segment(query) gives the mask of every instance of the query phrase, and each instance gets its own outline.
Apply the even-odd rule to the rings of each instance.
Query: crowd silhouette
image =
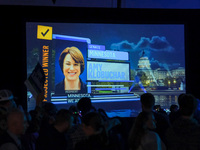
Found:
[[[179,95],[178,100],[178,105],[171,105],[169,114],[164,111],[159,105],[155,105],[155,99],[153,94],[149,93],[145,93],[141,95],[140,99],[142,111],[138,115],[137,117],[128,118],[116,117],[110,118],[103,109],[96,109],[92,104],[90,98],[85,97],[80,99],[76,105],[72,106],[68,109],[62,109],[58,110],[54,104],[49,102],[42,102],[44,93],[42,93],[37,97],[35,109],[29,112],[25,112],[20,105],[16,105],[14,97],[11,91],[7,90],[0,90],[0,150],[200,150],[200,127],[199,125],[200,119],[198,106],[200,105],[199,100],[192,95],[184,93]]]

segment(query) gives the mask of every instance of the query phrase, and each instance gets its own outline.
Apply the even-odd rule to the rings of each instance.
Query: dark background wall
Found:
[[[72,7],[92,7],[111,8],[115,8],[119,6],[122,8],[148,8],[173,9],[199,9],[200,7],[200,1],[198,0],[1,0],[0,3],[0,5],[17,5],[45,6],[53,6]]]
[[[25,25],[26,21],[39,21],[46,22],[44,21],[69,22],[97,22],[120,23],[145,23],[149,24],[154,23],[158,24],[163,23],[169,24],[172,23],[185,23],[185,37],[186,71],[186,87],[187,93],[191,93],[200,98],[199,86],[200,84],[200,77],[199,73],[200,69],[200,50],[199,46],[200,42],[200,28],[199,30],[200,25],[199,18],[200,14],[200,10],[196,9],[149,9],[107,8],[93,8],[89,7],[85,8],[81,8],[48,6],[13,6],[9,5],[5,6],[1,5],[0,8],[0,52],[0,67],[1,71],[0,84],[0,89],[4,89],[6,88],[12,90],[15,96],[19,98],[18,101],[26,108],[26,89],[24,82],[26,79],[26,48]]]

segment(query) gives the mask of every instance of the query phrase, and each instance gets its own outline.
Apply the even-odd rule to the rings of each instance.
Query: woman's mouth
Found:
[[[69,75],[75,75],[77,73],[75,72],[68,72]]]

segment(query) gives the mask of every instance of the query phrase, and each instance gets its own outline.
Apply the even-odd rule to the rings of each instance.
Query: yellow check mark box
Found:
[[[39,25],[37,27],[37,39],[52,40],[52,30],[53,28],[49,26],[45,26]]]

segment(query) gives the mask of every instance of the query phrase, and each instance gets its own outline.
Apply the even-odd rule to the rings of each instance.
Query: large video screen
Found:
[[[156,99],[156,104],[161,106],[166,109],[172,104],[177,104],[178,94],[185,92],[185,55],[184,28],[184,24],[123,24],[77,23],[61,23],[27,22],[26,27],[27,64],[27,75],[28,77],[39,61],[42,66],[46,76],[44,87],[45,93],[45,97],[44,101],[48,101],[60,105],[69,105],[76,104],[81,97],[90,97],[94,104],[101,103],[101,107],[105,106],[106,111],[112,109],[109,105],[113,106],[117,104],[117,108],[112,108],[118,110],[123,109],[123,102],[127,103],[126,109],[134,109],[132,103],[138,101],[141,94],[148,92],[153,93]],[[28,110],[34,105],[31,94],[28,89],[27,93]]]

